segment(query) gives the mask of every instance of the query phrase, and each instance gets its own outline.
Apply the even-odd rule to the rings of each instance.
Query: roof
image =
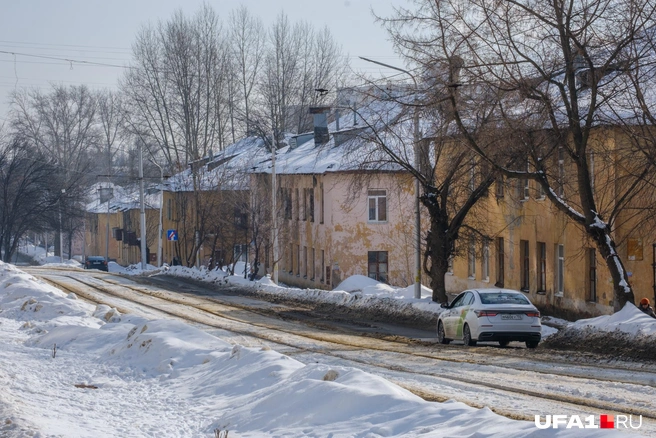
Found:
[[[107,213],[109,205],[109,212],[114,213],[136,209],[140,209],[140,202],[139,187],[135,185],[124,187],[119,186],[112,183],[104,183],[100,182],[95,184],[90,187],[88,194],[92,201],[87,204],[86,211],[90,213]],[[144,195],[144,203],[146,209],[160,209],[160,196],[159,192]],[[113,198],[106,202],[100,202],[99,191],[102,188],[113,188]]]
[[[169,178],[165,186],[165,191],[180,192],[193,191],[195,186],[202,191],[215,190],[247,190],[249,186],[249,178],[244,169],[252,168],[267,158],[270,154],[262,138],[250,136],[230,145],[216,155],[205,159],[206,163],[192,171],[191,167]],[[197,180],[194,185],[194,175]]]
[[[339,119],[334,121],[328,125],[330,140],[324,144],[316,144],[313,136],[302,134],[296,136],[296,140],[309,139],[295,147],[287,146],[278,150],[276,156],[276,174],[319,174],[359,170],[396,171],[402,170],[399,165],[391,163],[388,157],[381,152],[374,141],[373,132],[377,132],[391,149],[397,151],[399,155],[409,162],[414,162],[412,143],[414,128],[414,120],[402,117],[402,105],[392,100],[376,100],[362,106],[356,110],[343,109]],[[271,173],[272,169],[271,157],[270,157],[248,170],[252,173]],[[396,135],[388,135],[383,128],[394,124]],[[338,122],[340,129],[336,130]]]

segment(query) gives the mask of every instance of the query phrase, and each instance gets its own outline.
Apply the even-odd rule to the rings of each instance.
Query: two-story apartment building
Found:
[[[141,236],[140,223],[140,209],[139,192],[137,187],[130,187],[124,188],[107,183],[102,183],[92,187],[93,192],[109,188],[113,191],[111,199],[96,199],[87,206],[84,243],[86,255],[106,256],[124,266],[140,262],[141,258],[140,240]],[[158,190],[152,190],[145,194],[146,231],[147,239],[148,262],[155,264],[157,257],[157,239],[160,196]]]

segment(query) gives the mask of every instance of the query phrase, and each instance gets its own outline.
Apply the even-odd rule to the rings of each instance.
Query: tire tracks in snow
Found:
[[[296,350],[291,356],[301,356],[305,354],[320,354],[383,370],[410,375],[419,375],[443,382],[447,385],[456,383],[506,393],[511,397],[518,395],[583,407],[626,414],[641,415],[646,419],[655,420],[654,406],[640,406],[645,397],[635,387],[648,387],[652,393],[656,374],[642,371],[629,371],[635,374],[634,378],[625,379],[610,378],[613,370],[628,371],[621,368],[605,367],[609,376],[601,378],[594,377],[591,373],[599,368],[587,366],[578,368],[576,373],[546,365],[547,361],[537,367],[524,358],[518,363],[493,363],[489,360],[480,360],[481,354],[465,350],[455,354],[451,351],[417,351],[421,346],[411,346],[403,342],[353,335],[326,333],[315,328],[298,330],[299,324],[281,320],[247,306],[221,303],[207,297],[200,298],[191,294],[155,291],[143,286],[134,287],[108,280],[109,275],[101,274],[103,280],[93,277],[93,281],[85,281],[74,275],[33,273],[62,288],[94,302],[107,304],[107,296],[136,303],[176,317],[286,346]],[[590,386],[611,383],[632,385],[628,392],[638,393],[635,398],[616,402],[588,393],[577,396],[557,391],[565,379],[583,380]],[[423,385],[392,377],[387,378],[428,401],[442,401],[459,397],[445,396]],[[464,367],[491,367],[487,374],[493,377],[465,378]],[[532,420],[532,416],[524,415],[499,406],[491,408],[496,412],[513,418]],[[529,381],[553,379],[548,392],[543,389],[530,389]],[[371,358],[363,358],[362,350],[374,351]],[[482,405],[469,398],[464,402],[477,407]],[[198,313],[179,308],[180,305],[195,308]],[[491,354],[497,358],[507,360],[507,355]],[[534,372],[539,378],[521,375]],[[416,368],[401,365],[411,362]],[[603,391],[610,397],[614,391]],[[454,363],[460,364],[457,369],[453,369]],[[126,314],[127,305],[123,310],[113,305]],[[245,317],[236,317],[242,313]]]

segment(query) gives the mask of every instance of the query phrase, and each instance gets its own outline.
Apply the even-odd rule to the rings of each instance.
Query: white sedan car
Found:
[[[522,292],[505,289],[492,288],[467,290],[458,295],[450,304],[442,304],[444,311],[438,315],[437,329],[438,343],[447,344],[453,340],[462,340],[465,345],[474,346],[479,341],[497,341],[501,346],[505,346],[512,341],[526,342],[527,348],[536,348],[541,340],[541,328],[540,313]]]

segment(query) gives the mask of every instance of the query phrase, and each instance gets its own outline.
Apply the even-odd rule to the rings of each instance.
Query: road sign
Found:
[[[169,229],[168,231],[167,229],[167,240],[172,241],[178,241],[178,235],[177,230],[173,229]]]

